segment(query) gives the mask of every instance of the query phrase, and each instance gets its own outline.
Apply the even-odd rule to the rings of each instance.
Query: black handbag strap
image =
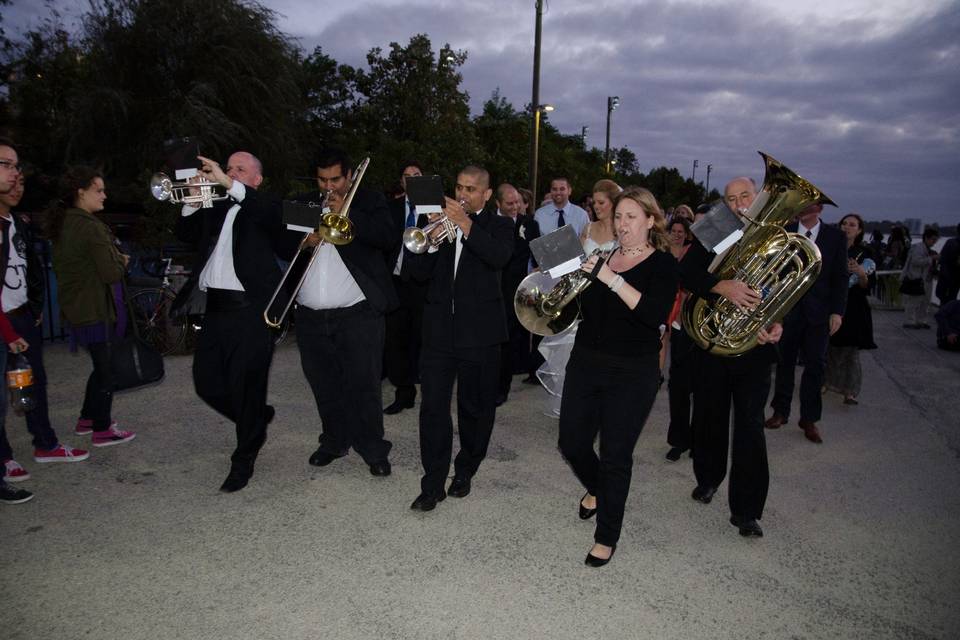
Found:
[[[141,339],[138,326],[135,316],[134,309],[130,301],[127,288],[126,275],[124,275],[120,280],[123,302],[124,305],[127,311],[128,323],[132,329],[132,334],[139,342]]]

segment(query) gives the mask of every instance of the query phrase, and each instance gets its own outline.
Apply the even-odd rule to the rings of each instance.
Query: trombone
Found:
[[[353,224],[349,218],[349,209],[370,160],[368,156],[357,168],[352,177],[348,192],[339,213],[328,212],[322,215],[317,231],[321,240],[315,247],[309,247],[306,243],[310,235],[309,231],[303,235],[295,256],[291,261],[264,310],[263,317],[268,326],[275,329],[280,328],[293,305],[302,286],[323,244],[327,243],[338,246],[350,243],[354,236]],[[298,261],[309,252],[309,258],[289,298],[279,311],[275,310],[278,298],[284,289],[286,282]],[[327,191],[320,208],[325,208],[332,192]]]
[[[160,201],[168,201],[175,204],[182,204],[207,208],[212,207],[214,201],[224,200],[228,197],[226,193],[221,194],[215,189],[222,186],[218,183],[207,180],[194,182],[184,181],[174,181],[164,173],[158,172],[151,177],[149,188],[153,197]],[[200,193],[191,193],[191,189],[198,189]]]

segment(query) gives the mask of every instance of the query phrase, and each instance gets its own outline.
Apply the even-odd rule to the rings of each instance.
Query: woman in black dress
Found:
[[[581,520],[597,515],[595,543],[584,561],[588,566],[602,566],[611,559],[619,539],[632,470],[634,448],[658,391],[660,332],[676,295],[678,279],[677,263],[668,250],[663,213],[650,191],[632,186],[616,198],[614,219],[619,245],[605,262],[592,255],[581,268],[597,280],[578,297],[582,319],[566,372],[560,420],[559,449],[586,490],[578,508]],[[599,432],[599,457],[593,446]]]
[[[876,348],[873,337],[872,313],[867,297],[875,282],[876,264],[870,249],[864,242],[864,222],[858,214],[852,213],[841,218],[839,226],[846,236],[848,249],[848,270],[850,274],[847,306],[841,327],[830,339],[828,351],[825,384],[828,390],[843,394],[845,404],[856,406],[862,379],[859,350]]]

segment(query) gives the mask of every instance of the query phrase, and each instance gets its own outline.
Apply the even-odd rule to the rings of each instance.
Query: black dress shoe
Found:
[[[692,491],[691,498],[704,504],[709,504],[712,500],[718,488],[705,485],[699,485]]]
[[[226,493],[230,493],[238,491],[246,487],[252,472],[232,468],[227,477],[220,487],[220,491]]]
[[[585,559],[585,565],[592,567],[601,567],[607,564],[612,558],[616,549],[616,545],[611,546],[611,552],[609,558],[600,558],[592,555],[592,553],[588,553]]]
[[[410,509],[425,512],[433,510],[439,502],[443,501],[446,497],[444,493],[436,494],[424,492],[417,497],[411,505]]]
[[[677,447],[671,447],[667,453],[665,457],[668,461],[674,462],[678,461],[682,455],[688,449]]]
[[[275,408],[271,405],[266,405],[264,413],[265,417],[265,423],[270,424],[273,420],[275,416]]]
[[[471,482],[470,478],[467,478],[455,476],[452,481],[447,491],[448,496],[460,498],[466,497],[471,492]]]
[[[508,396],[505,394],[502,394],[498,395],[495,402],[495,407],[499,407],[506,403]]]
[[[415,406],[416,391],[402,391],[398,389],[395,395],[395,401],[383,409],[383,414],[392,415],[400,413],[403,409],[412,408]]]
[[[384,460],[382,461],[376,462],[369,465],[370,474],[374,476],[383,477],[391,475],[391,466],[388,460]]]
[[[589,492],[586,492],[579,503],[579,511],[578,515],[581,520],[585,520],[589,519],[595,515],[598,509],[594,508],[588,508],[584,506],[583,501],[589,494]]]
[[[734,526],[738,527],[740,535],[746,537],[763,537],[763,532],[756,519],[749,518],[741,518],[737,516],[731,516],[730,521]]]
[[[332,462],[342,456],[334,455],[319,448],[309,457],[309,464],[315,466],[321,467],[329,465]]]

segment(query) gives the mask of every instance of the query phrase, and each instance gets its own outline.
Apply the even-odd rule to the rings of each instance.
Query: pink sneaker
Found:
[[[4,474],[3,479],[8,482],[19,482],[29,480],[31,476],[30,473],[14,460],[11,459],[4,461]]]
[[[75,429],[75,435],[88,435],[93,433],[93,420],[80,418],[77,422]],[[113,421],[111,424],[111,428],[117,427],[117,422]]]
[[[116,423],[112,423],[107,430],[99,432],[93,432],[92,437],[92,445],[95,447],[101,447],[110,446],[123,443],[128,442],[135,438],[136,434],[131,431],[120,430],[116,428]]]
[[[62,444],[58,444],[53,450],[34,449],[34,460],[39,463],[60,462],[78,462],[83,461],[89,458],[89,453],[85,450],[71,448]]]

